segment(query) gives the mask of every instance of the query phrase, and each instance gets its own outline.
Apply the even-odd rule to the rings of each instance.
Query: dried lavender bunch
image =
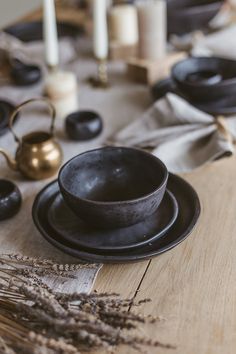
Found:
[[[12,264],[23,265],[28,266],[36,268],[41,268],[49,270],[56,272],[71,272],[86,268],[91,269],[97,268],[98,264],[89,263],[73,264],[59,264],[52,260],[46,259],[42,259],[34,257],[23,256],[18,254],[2,254],[0,257],[0,262],[5,264],[14,263]]]
[[[26,273],[13,271],[19,262],[23,262],[32,267],[36,264],[51,269],[54,264],[52,261],[41,261],[30,258],[20,257],[16,255],[7,255],[5,263],[1,256],[0,279],[0,352],[8,354],[21,353],[44,354],[74,354],[86,350],[99,348],[107,351],[116,346],[122,344],[127,345],[135,349],[139,349],[144,345],[174,350],[173,346],[130,334],[130,330],[137,329],[140,324],[153,323],[156,319],[139,315],[130,311],[130,306],[134,304],[138,306],[141,302],[135,304],[133,299],[121,299],[118,294],[97,293],[87,294],[66,294],[58,293],[46,286],[34,271],[28,268]]]

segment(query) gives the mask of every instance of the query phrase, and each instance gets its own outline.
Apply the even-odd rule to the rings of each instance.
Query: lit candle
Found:
[[[137,14],[137,10],[135,6],[131,5],[118,5],[111,8],[109,12],[109,25],[110,39],[122,45],[133,45],[137,44],[138,40],[138,29]]]
[[[58,65],[59,59],[58,41],[57,32],[56,18],[55,9],[55,5],[54,0],[43,0],[43,31],[44,35],[45,51],[45,58],[46,62],[49,67],[54,67]]]
[[[164,0],[158,0],[147,2],[141,3],[137,5],[138,15],[139,37],[139,57],[143,59],[155,60],[156,59],[162,58],[166,55],[167,29],[166,16],[167,18],[166,1]]]
[[[94,37],[93,35],[94,54],[97,60],[103,60],[107,58],[108,54],[108,38],[107,17],[107,4],[106,0],[93,0],[93,29]]]

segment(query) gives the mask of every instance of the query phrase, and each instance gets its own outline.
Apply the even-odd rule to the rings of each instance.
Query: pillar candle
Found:
[[[164,57],[166,53],[167,33],[167,17],[166,0],[156,0],[156,1],[141,3],[137,5],[138,15],[139,39],[139,57],[142,59],[147,59],[152,60],[159,59]]]
[[[43,0],[43,32],[44,36],[45,52],[45,59],[48,66],[52,67],[57,66],[59,61],[58,46],[57,27],[56,22],[55,5],[54,0]]]
[[[106,0],[93,0],[93,38],[94,54],[97,59],[102,60],[107,58],[108,54],[108,38],[107,17],[107,5]]]
[[[136,7],[131,5],[118,5],[111,8],[109,12],[109,27],[110,39],[122,45],[133,45],[137,44],[138,40],[138,30],[137,11]]]
[[[49,73],[46,79],[45,86],[45,93],[55,107],[58,117],[65,118],[69,114],[77,110],[78,110],[78,89],[76,76],[73,72],[61,71],[53,71]]]

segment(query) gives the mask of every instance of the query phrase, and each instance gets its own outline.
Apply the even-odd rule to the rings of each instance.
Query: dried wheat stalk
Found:
[[[14,255],[0,256],[0,353],[7,354],[77,354],[84,350],[101,348],[107,352],[115,346],[123,344],[139,350],[144,345],[174,350],[173,346],[148,339],[129,334],[130,330],[138,328],[139,324],[156,322],[154,318],[141,316],[128,311],[130,305],[139,305],[142,301],[136,304],[132,298],[123,300],[115,293],[111,294],[103,293],[81,294],[77,293],[69,294],[58,293],[47,287],[39,276],[44,274],[37,269],[46,269],[50,274],[57,275],[59,270],[65,276],[69,276],[69,271],[73,271],[78,265],[59,265],[47,260],[42,260]]]

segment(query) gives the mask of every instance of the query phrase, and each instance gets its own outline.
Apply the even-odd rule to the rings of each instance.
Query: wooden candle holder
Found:
[[[127,70],[128,76],[133,80],[142,83],[151,85],[158,80],[162,79],[166,77],[170,74],[170,70],[173,65],[177,62],[187,57],[187,54],[184,52],[173,53],[167,54],[167,56],[161,59],[155,60],[156,61],[146,60],[135,58],[129,59],[127,65]]]
[[[109,59],[112,60],[120,60],[127,61],[132,58],[137,56],[138,48],[138,46],[136,45],[122,45],[114,41],[111,41],[109,45]]]

